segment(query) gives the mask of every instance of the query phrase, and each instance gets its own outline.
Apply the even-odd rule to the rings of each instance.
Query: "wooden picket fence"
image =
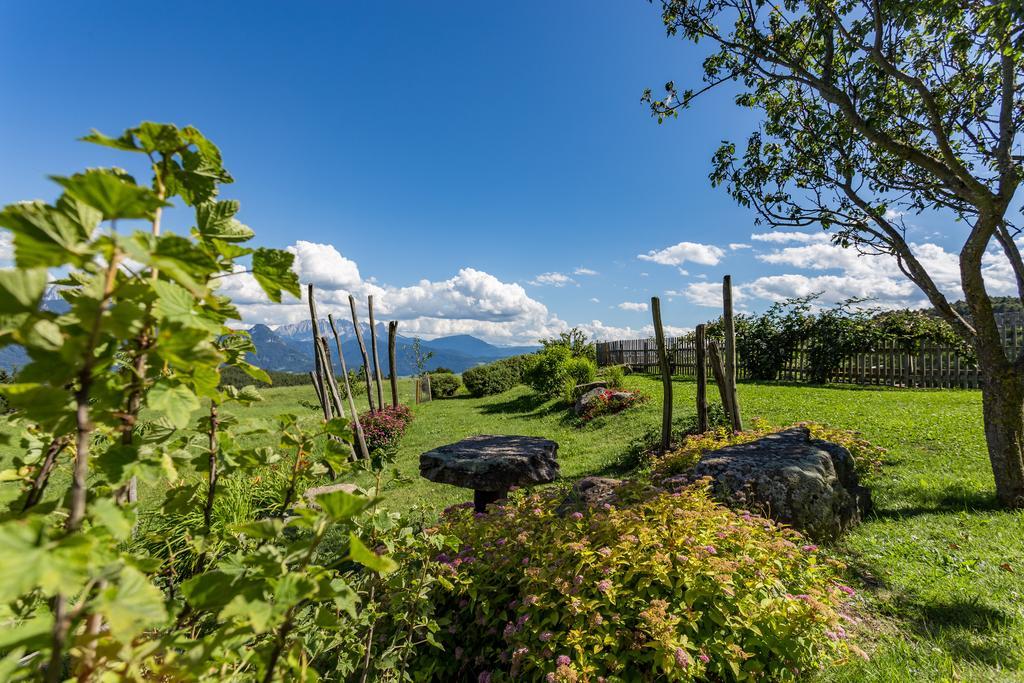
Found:
[[[847,384],[934,388],[980,388],[980,375],[974,362],[951,347],[925,342],[909,352],[888,340],[873,351],[853,355],[845,359],[832,381]],[[655,373],[659,371],[656,342],[652,338],[600,342],[596,344],[598,366],[625,365],[636,372]],[[696,347],[693,338],[675,337],[666,339],[670,365],[673,375],[689,378],[696,378]],[[1005,347],[1013,358],[1024,349],[1024,313],[1010,313],[999,316],[1000,329]],[[806,348],[801,346],[791,357],[779,375],[779,380],[799,382],[810,380]],[[737,369],[740,378],[747,378],[740,357]]]

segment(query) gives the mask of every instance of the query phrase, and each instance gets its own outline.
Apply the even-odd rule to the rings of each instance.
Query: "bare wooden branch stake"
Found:
[[[696,404],[698,431],[703,433],[709,430],[706,390],[707,379],[706,374],[706,327],[703,323],[696,326],[695,350],[696,354],[696,379],[697,383],[696,396]]]
[[[723,300],[724,314],[723,319],[725,331],[725,370],[727,387],[730,395],[728,410],[731,423],[734,431],[742,431],[743,429],[736,386],[736,341],[733,311],[733,301],[731,279],[731,275],[725,275],[723,279]]]
[[[658,297],[651,297],[651,306],[659,363],[662,377],[663,389],[663,404],[662,429],[660,449],[662,453],[668,451],[671,442],[672,414],[673,409],[672,400],[672,382],[671,371],[666,351],[666,346],[661,316],[660,301]]]
[[[397,375],[396,350],[396,339],[397,335],[398,321],[390,321],[388,327],[388,345],[389,373],[393,407],[399,406]]]
[[[368,459],[369,455],[361,425],[358,418],[358,414],[349,380],[347,365],[343,353],[342,345],[340,339],[332,314],[328,314],[328,319],[336,344],[339,356],[349,410],[352,425],[356,439],[356,448],[361,458]]]
[[[349,294],[349,300],[352,320],[357,342],[361,353],[363,370],[366,387],[368,405],[371,412],[375,412],[370,375],[370,366],[366,348],[358,320],[355,298]]]
[[[382,374],[381,375],[377,344],[376,329],[373,304],[373,295],[368,295],[368,313],[370,329],[371,346],[374,374],[377,396],[377,405],[379,409],[383,408]]]

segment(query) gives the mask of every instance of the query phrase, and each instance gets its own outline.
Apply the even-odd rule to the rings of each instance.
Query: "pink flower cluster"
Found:
[[[364,413],[359,416],[359,420],[368,449],[372,452],[378,450],[387,450],[397,447],[399,441],[413,418],[410,408],[405,405],[392,406],[388,405],[377,411]]]

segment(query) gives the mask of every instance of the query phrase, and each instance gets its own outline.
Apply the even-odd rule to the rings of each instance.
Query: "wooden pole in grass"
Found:
[[[731,275],[725,275],[723,279],[723,300],[724,314],[723,318],[725,337],[725,377],[730,397],[728,413],[734,431],[742,431],[743,427],[741,418],[736,385],[736,341],[733,311],[733,299],[731,279]]]
[[[345,417],[345,413],[337,383],[328,345],[326,338],[321,336],[319,340],[322,356],[322,363],[326,370],[326,383],[329,394],[333,402],[334,413],[339,417]]]
[[[311,282],[307,287],[307,296],[312,325],[314,358],[314,380],[317,395],[321,402],[325,420],[333,419],[333,412],[330,399],[326,388],[325,375],[328,371],[323,363],[319,339],[319,328],[315,303],[314,286]]]
[[[373,304],[373,295],[368,295],[368,309],[373,366],[377,397],[377,403],[378,409],[383,409],[383,403],[382,378],[378,353],[376,331]]]
[[[712,341],[708,343],[708,355],[724,411],[728,415],[730,412],[730,393],[727,384],[726,373],[719,347],[716,341]]]
[[[361,354],[369,408],[370,412],[375,412],[372,391],[370,372],[370,366],[365,344],[362,335],[357,315],[355,298],[349,294],[349,298],[352,320],[357,341]]]
[[[390,321],[388,327],[388,351],[389,367],[390,385],[392,397],[392,405],[397,408],[399,404],[397,377],[396,348],[396,344],[398,321]]]
[[[356,446],[360,457],[364,459],[369,459],[369,455],[354,399],[349,379],[347,367],[344,357],[340,337],[333,319],[333,314],[329,314],[328,319],[336,344],[339,356],[342,373],[351,420],[356,439]]]
[[[661,442],[660,447],[663,454],[670,448],[672,423],[672,379],[666,349],[665,339],[661,317],[660,302],[659,297],[651,297],[651,307],[659,361],[661,371],[663,387],[663,409]]]
[[[696,394],[696,404],[698,433],[705,433],[709,430],[706,391],[706,327],[704,323],[696,326],[695,341],[696,363],[696,379],[697,383]]]

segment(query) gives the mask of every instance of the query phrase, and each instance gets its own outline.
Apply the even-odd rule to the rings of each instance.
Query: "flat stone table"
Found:
[[[558,443],[538,437],[479,435],[423,453],[420,457],[420,474],[428,480],[473,489],[475,510],[483,513],[488,504],[506,497],[510,487],[534,485],[553,481],[558,475],[557,451]]]

